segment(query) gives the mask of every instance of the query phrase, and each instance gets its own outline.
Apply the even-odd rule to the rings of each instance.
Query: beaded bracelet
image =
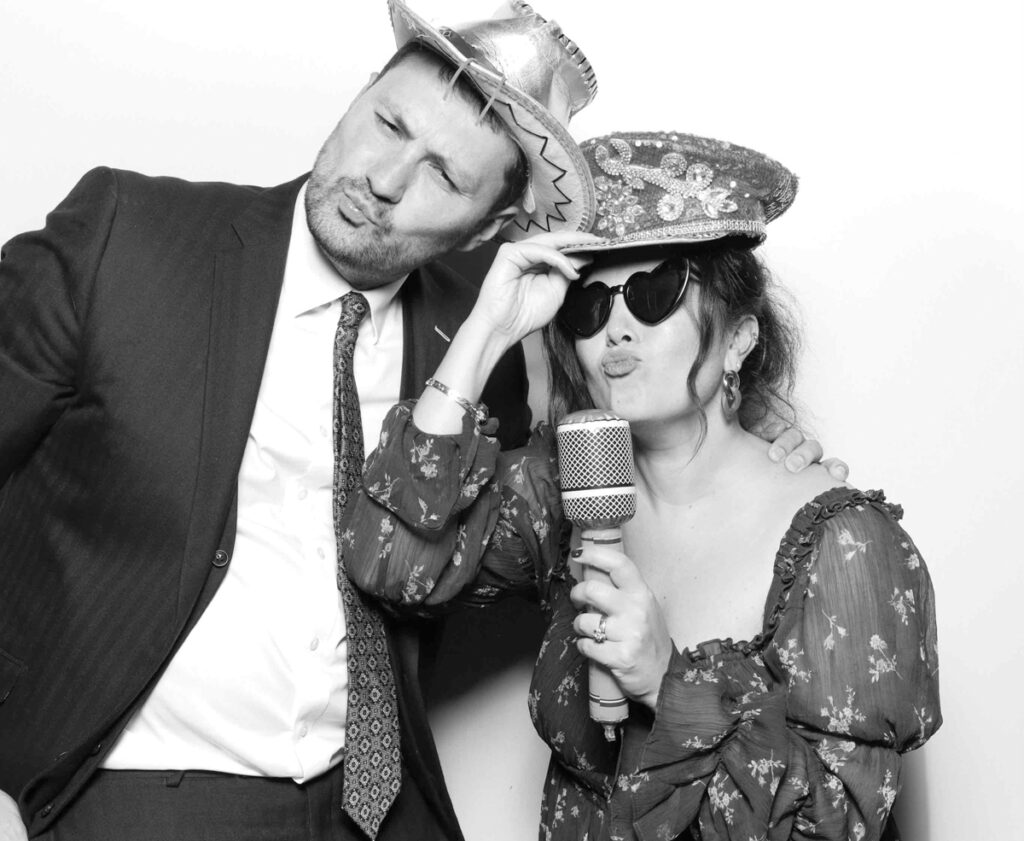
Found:
[[[456,403],[474,419],[478,425],[484,423],[489,415],[487,406],[483,403],[474,403],[445,384],[431,377],[426,380],[425,385],[435,389]]]

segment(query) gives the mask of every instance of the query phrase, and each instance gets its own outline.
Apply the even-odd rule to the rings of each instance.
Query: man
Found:
[[[334,345],[344,298],[361,291],[367,311],[350,361],[368,443],[391,403],[419,393],[473,302],[476,288],[428,263],[451,249],[471,249],[509,225],[513,235],[582,227],[592,185],[563,122],[592,98],[596,86],[585,58],[556,28],[519,3],[506,16],[442,33],[393,0],[393,26],[401,51],[354,101],[322,148],[310,176],[270,190],[152,178],[100,169],[86,175],[40,230],[7,243],[0,274],[0,775],[0,839],[51,835],[79,838],[461,838],[444,785],[418,689],[415,628],[388,625],[385,666],[395,679],[358,709],[372,713],[396,696],[401,755],[398,795],[391,804],[386,764],[348,773],[365,748],[362,738],[349,749],[354,631],[337,587],[332,490],[336,441],[351,434],[333,415]],[[523,441],[529,422],[522,354],[508,355],[485,393],[507,445]],[[504,66],[511,57],[522,63],[524,37],[533,45],[525,66]],[[364,801],[349,809],[349,788],[362,789]]]

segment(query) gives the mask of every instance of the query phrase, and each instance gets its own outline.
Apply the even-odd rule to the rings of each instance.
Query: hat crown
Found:
[[[511,2],[507,17],[497,17],[451,27],[441,27],[440,31],[463,48],[465,54],[518,90],[528,95],[545,108],[563,124],[593,100],[597,90],[596,76],[587,58],[574,42],[566,37],[557,22],[544,19],[525,2]]]
[[[724,141],[676,132],[633,132],[607,135],[586,141],[580,146],[595,182],[596,192],[593,232],[611,240],[606,247],[676,242],[693,242],[732,236],[744,236],[760,243],[765,237],[767,223],[781,215],[791,204],[797,191],[797,177],[778,162],[754,150]]]

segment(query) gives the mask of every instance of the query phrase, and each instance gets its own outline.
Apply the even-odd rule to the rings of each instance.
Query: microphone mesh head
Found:
[[[587,410],[566,415],[556,428],[563,507],[566,515],[572,522],[591,528],[612,528],[631,518],[635,513],[635,494],[632,445],[628,422],[612,413],[598,410]]]

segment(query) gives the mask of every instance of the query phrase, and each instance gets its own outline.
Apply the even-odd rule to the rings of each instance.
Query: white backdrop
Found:
[[[1024,738],[1015,709],[1020,693],[1022,565],[1009,537],[1024,497],[1020,425],[1024,356],[1021,348],[1024,107],[1021,5],[990,0],[967,3],[903,2],[682,3],[641,0],[620,4],[538,0],[538,11],[559,21],[593,61],[601,86],[598,100],[573,126],[578,139],[621,129],[674,129],[720,137],[762,150],[790,166],[803,178],[798,202],[773,230],[764,254],[798,301],[807,329],[799,395],[808,410],[804,420],[831,452],[848,460],[861,487],[883,487],[908,510],[904,522],[930,565],[937,590],[945,726],[923,752],[911,757],[900,814],[907,840],[1009,837],[1016,829]],[[303,172],[351,97],[393,49],[384,2],[180,0],[168,5],[115,0],[0,1],[0,240],[37,226],[87,168],[102,164],[186,177],[273,185]],[[481,652],[450,629],[436,722],[443,759],[470,839],[532,839],[545,760],[525,713],[527,654],[537,630],[531,614],[512,606],[473,633],[512,653],[513,666],[501,668],[499,651]],[[419,0],[415,8],[452,22],[486,16],[498,0]],[[513,633],[500,617],[521,623]]]

